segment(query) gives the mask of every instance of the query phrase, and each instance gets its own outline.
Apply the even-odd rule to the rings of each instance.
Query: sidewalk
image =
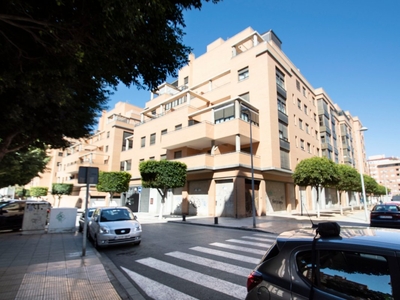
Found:
[[[127,299],[144,300],[144,298],[127,278],[108,258],[97,251],[90,242],[86,243],[86,254],[82,256],[83,235],[77,232],[69,233],[34,234],[29,235],[18,232],[0,232],[0,299],[5,300],[22,299],[37,300],[52,299],[56,300],[63,299],[77,300],[86,299]],[[256,228],[253,228],[253,217],[239,219],[224,217],[217,218],[211,217],[195,217],[187,216],[184,221],[182,216],[164,216],[161,220],[156,216],[144,213],[137,213],[138,219],[142,224],[164,222],[171,222],[190,225],[213,226],[223,228],[233,228],[247,230],[257,230],[273,233],[277,233],[298,228],[311,227],[310,218],[306,215],[292,215],[284,213],[277,213],[255,218]],[[337,212],[321,212],[320,218],[316,218],[315,214],[311,214],[311,220],[315,223],[323,221],[338,221],[342,226],[351,225],[367,225],[364,212],[360,209],[341,215]]]

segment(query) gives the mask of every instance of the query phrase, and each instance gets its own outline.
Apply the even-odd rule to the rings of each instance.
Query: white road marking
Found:
[[[168,300],[172,299],[181,300],[197,300],[197,298],[192,297],[172,288],[169,287],[158,282],[145,277],[128,269],[121,267],[129,276],[132,280],[138,284],[143,291],[150,297],[155,300]]]
[[[212,249],[203,247],[194,247],[189,249],[196,251],[198,251],[204,253],[210,254],[227,258],[249,263],[253,264],[257,264],[260,262],[260,258],[255,258],[247,256],[235,254],[233,253],[222,251]]]
[[[228,249],[255,254],[264,255],[266,251],[267,250],[261,250],[250,248],[238,246],[221,243],[215,242],[217,243],[212,243],[209,245],[213,246]]]
[[[229,272],[229,273],[246,277],[249,275],[252,269],[245,268],[238,266],[205,258],[203,257],[193,255],[177,251],[174,252],[166,253],[166,255],[170,256],[187,261],[193,263],[222,271]]]
[[[160,271],[194,283],[214,290],[218,292],[223,293],[235,298],[239,299],[243,299],[246,297],[247,291],[245,286],[241,286],[236,284],[210,276],[194,271],[187,269],[159,260],[148,257],[150,258],[140,259],[135,262],[137,262]]]

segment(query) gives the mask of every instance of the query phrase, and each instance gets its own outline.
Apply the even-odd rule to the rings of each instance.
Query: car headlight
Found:
[[[137,226],[133,229],[136,231],[141,231],[141,225],[135,225]]]
[[[99,233],[106,234],[110,232],[110,229],[106,226],[101,226],[99,231],[101,232]]]

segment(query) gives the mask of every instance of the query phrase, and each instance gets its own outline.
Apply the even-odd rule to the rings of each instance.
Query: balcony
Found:
[[[162,136],[162,147],[165,149],[174,149],[182,147],[187,147],[200,150],[206,148],[211,147],[213,140],[216,145],[221,144],[225,144],[236,145],[236,136],[240,135],[241,144],[249,144],[250,140],[250,134],[249,123],[240,119],[234,119],[222,123],[216,124],[206,121],[191,126],[185,127],[180,130],[171,132]],[[260,134],[258,126],[252,124],[252,136],[253,142],[258,142]]]
[[[203,154],[175,159],[178,161],[185,163],[188,171],[202,171],[207,170],[212,171],[220,169],[232,168],[245,167],[250,168],[251,164],[251,155],[247,153],[243,152],[233,152],[217,155]],[[253,156],[253,164],[255,168],[261,168],[261,161],[259,156]]]

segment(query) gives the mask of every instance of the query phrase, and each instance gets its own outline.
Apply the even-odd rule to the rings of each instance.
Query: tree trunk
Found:
[[[167,194],[167,190],[165,187],[163,190],[159,189],[157,189],[160,195],[161,195],[161,199],[159,215],[159,219],[161,220],[163,216],[163,214],[165,199]]]

